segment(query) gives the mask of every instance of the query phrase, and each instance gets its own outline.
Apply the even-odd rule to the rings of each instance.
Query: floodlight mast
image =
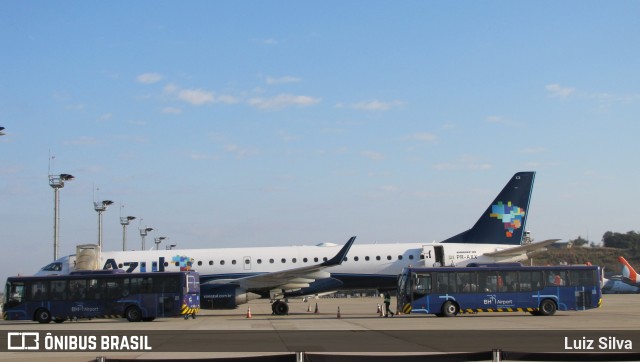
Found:
[[[107,210],[107,207],[112,204],[113,204],[113,201],[109,200],[104,200],[100,202],[94,202],[94,208],[98,213],[98,245],[100,249],[101,251],[102,249],[102,213]]]
[[[156,250],[160,250],[159,247],[161,242],[167,238],[165,237],[156,237],[155,240],[156,246]]]
[[[54,190],[54,233],[53,237],[54,241],[53,246],[53,257],[54,261],[58,259],[59,241],[59,190],[64,187],[65,181],[72,181],[75,177],[69,174],[60,174],[58,175],[49,175],[49,184]]]
[[[123,251],[126,251],[126,227],[129,225],[130,221],[134,220],[137,218],[133,216],[127,216],[125,217],[120,217],[120,222],[123,227]]]
[[[150,227],[146,227],[145,225],[145,228],[141,228],[139,229],[141,238],[141,250],[145,251],[145,238],[147,235],[149,231],[153,231],[154,229]]]

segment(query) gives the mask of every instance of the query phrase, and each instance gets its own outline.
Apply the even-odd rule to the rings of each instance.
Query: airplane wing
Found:
[[[538,251],[542,251],[543,248],[562,239],[549,239],[542,241],[533,243],[519,246],[498,251],[489,253],[485,253],[484,255],[492,257],[509,257],[526,254],[531,252]]]
[[[334,257],[322,263],[303,267],[256,275],[234,279],[220,279],[211,281],[206,284],[231,284],[236,285],[248,291],[255,290],[278,289],[298,289],[307,287],[316,280],[330,277],[330,273],[323,269],[341,264],[355,240],[356,236],[352,236],[348,241]]]

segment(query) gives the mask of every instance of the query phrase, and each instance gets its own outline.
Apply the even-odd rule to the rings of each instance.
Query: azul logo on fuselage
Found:
[[[152,261],[150,271],[147,262],[143,261],[128,261],[119,264],[114,258],[107,259],[103,267],[103,270],[116,269],[124,269],[126,273],[139,272],[164,272],[166,267],[169,265],[166,261],[165,257],[159,257],[157,261]],[[186,256],[176,255],[170,259],[180,271],[187,271],[191,270],[193,263],[193,259]]]
[[[137,271],[140,272],[165,272],[165,257],[159,257],[157,261],[151,261],[151,270],[147,269],[147,262],[129,261],[118,264],[115,259],[111,258],[107,259],[103,267],[103,270],[116,269],[125,269],[125,272],[130,273]]]

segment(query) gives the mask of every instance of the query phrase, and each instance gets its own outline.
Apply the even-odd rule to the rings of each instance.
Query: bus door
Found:
[[[243,258],[243,264],[244,270],[251,270],[251,258],[250,256],[246,256],[244,257]]]
[[[595,270],[587,269],[584,270],[580,269],[578,270],[570,270],[569,275],[569,282],[575,294],[575,310],[581,310],[594,308],[594,295],[598,293],[596,290],[599,279]]]
[[[444,247],[441,245],[423,245],[423,251],[425,266],[428,267],[437,267],[444,266],[445,262]]]

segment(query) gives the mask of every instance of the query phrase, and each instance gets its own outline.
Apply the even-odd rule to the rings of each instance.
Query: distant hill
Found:
[[[547,251],[536,255],[532,258],[534,265],[544,265],[573,264],[584,264],[589,261],[594,265],[605,266],[605,275],[615,275],[621,273],[621,264],[617,261],[618,256],[622,256],[638,271],[640,271],[640,255],[636,255],[630,250],[614,248],[598,247],[594,248],[586,247],[573,247],[565,249],[557,249],[551,248]],[[531,259],[522,263],[526,265],[531,265]]]

